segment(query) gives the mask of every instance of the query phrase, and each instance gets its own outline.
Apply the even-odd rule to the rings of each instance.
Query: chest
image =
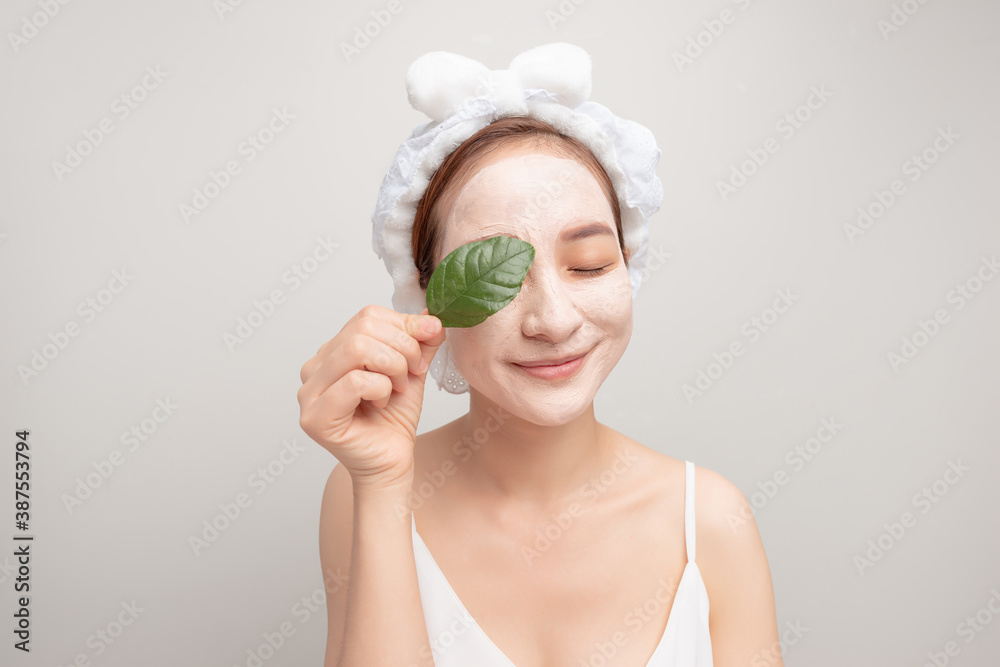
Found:
[[[683,525],[650,509],[649,515],[635,510],[628,517],[569,515],[513,529],[426,526],[421,541],[430,554],[432,564],[490,643],[518,667],[541,667],[545,665],[644,665],[661,641],[686,562],[683,546]]]

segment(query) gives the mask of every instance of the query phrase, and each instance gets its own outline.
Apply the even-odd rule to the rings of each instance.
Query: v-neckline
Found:
[[[473,626],[499,656],[512,667],[517,667],[484,631],[473,616],[469,612],[441,569],[433,555],[416,529],[415,519],[411,513],[412,533],[416,538],[440,578],[444,583],[454,601],[466,618],[470,620]],[[671,605],[666,625],[656,647],[644,667],[649,667],[657,657],[662,647],[665,643],[674,620],[677,600],[693,563],[687,560],[681,576],[678,582]]]

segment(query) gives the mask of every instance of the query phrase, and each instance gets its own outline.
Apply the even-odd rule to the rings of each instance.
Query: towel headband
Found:
[[[638,123],[615,116],[604,106],[588,99],[591,92],[591,58],[583,48],[563,41],[534,47],[514,57],[507,69],[490,70],[478,61],[442,50],[426,53],[411,63],[405,79],[410,106],[432,119],[414,128],[409,138],[401,144],[381,184],[372,216],[373,227],[372,246],[393,279],[392,306],[398,312],[417,314],[426,307],[425,292],[419,287],[419,274],[412,252],[412,231],[416,210],[431,178],[449,154],[480,129],[506,116],[531,116],[552,125],[557,131],[580,141],[589,148],[609,176],[619,200],[624,246],[629,250],[629,271],[633,300],[638,292],[648,250],[648,217],[660,208],[663,187],[655,172],[661,153],[650,130]],[[453,363],[446,341],[438,348],[429,370],[440,388],[457,395],[468,391],[468,384]]]

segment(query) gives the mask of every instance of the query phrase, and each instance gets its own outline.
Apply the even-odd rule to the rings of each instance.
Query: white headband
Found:
[[[662,198],[662,184],[655,172],[661,153],[650,130],[640,124],[617,117],[604,106],[588,100],[591,90],[591,60],[586,51],[576,45],[559,42],[535,47],[514,57],[508,69],[491,71],[477,61],[454,53],[435,51],[417,58],[407,70],[406,87],[411,107],[426,114],[432,120],[415,128],[409,138],[400,146],[382,182],[373,214],[372,248],[383,261],[394,282],[392,305],[399,312],[417,314],[426,307],[425,292],[419,287],[419,275],[411,249],[412,226],[419,203],[430,180],[445,158],[478,130],[505,116],[530,116],[546,122],[587,146],[605,169],[619,198],[624,245],[629,251],[629,272],[634,299],[639,289],[648,246],[647,218],[659,209]],[[440,388],[457,395],[468,391],[468,385],[451,360],[447,340],[439,347],[429,370]]]

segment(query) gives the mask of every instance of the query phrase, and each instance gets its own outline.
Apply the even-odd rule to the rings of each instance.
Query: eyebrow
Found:
[[[615,239],[615,233],[610,227],[603,223],[597,222],[590,222],[586,224],[563,232],[560,236],[560,240],[567,242],[578,240],[593,236],[604,235],[608,235]]]
[[[616,234],[606,223],[596,222],[590,222],[564,231],[559,235],[559,240],[565,242],[570,242],[587,238],[594,236],[606,235],[615,238]],[[484,235],[470,241],[470,243],[502,235],[505,235],[501,232]]]

